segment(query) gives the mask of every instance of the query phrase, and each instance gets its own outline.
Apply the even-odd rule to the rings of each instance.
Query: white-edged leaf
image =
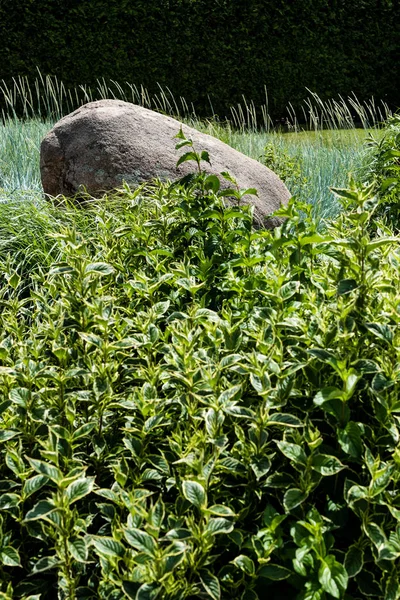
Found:
[[[124,555],[125,549],[123,545],[118,541],[111,537],[99,536],[94,536],[90,539],[92,544],[100,555],[108,557],[120,557]]]
[[[62,474],[60,470],[54,465],[47,463],[43,461],[31,458],[27,458],[32,468],[38,473],[46,476],[57,484],[62,478]]]
[[[24,485],[22,491],[22,495],[25,499],[40,489],[49,482],[49,478],[44,475],[36,475],[24,481]]]
[[[226,517],[232,517],[236,516],[232,509],[227,506],[220,504],[215,504],[217,505],[213,505],[207,509],[207,512],[211,514]]]
[[[66,494],[69,500],[70,505],[80,499],[91,493],[93,489],[94,483],[94,478],[90,477],[88,478],[80,478],[74,481],[68,486],[66,490]]]
[[[324,591],[338,599],[343,597],[343,594],[347,587],[348,583],[348,576],[344,566],[337,561],[333,555],[327,555],[321,562],[318,574],[318,579],[324,590]]]
[[[311,467],[316,471],[322,475],[325,476],[335,475],[346,467],[343,465],[339,459],[334,456],[330,455],[321,454],[317,454],[312,458],[312,462]]]
[[[344,565],[345,568],[349,577],[353,577],[360,573],[363,567],[364,561],[364,553],[357,545],[352,545],[348,550],[345,556]]]
[[[255,573],[255,567],[254,563],[252,559],[245,555],[238,555],[232,562],[233,564],[245,573],[249,575],[254,575]]]
[[[70,552],[74,559],[78,562],[85,563],[88,558],[88,548],[86,543],[83,538],[73,538],[68,541],[68,548]]]
[[[200,579],[203,586],[208,595],[214,600],[220,600],[221,596],[220,584],[218,578],[209,571],[202,570],[200,573]]]
[[[289,460],[299,464],[306,465],[307,463],[307,457],[302,447],[296,444],[288,442],[282,440],[276,442],[279,449]]]
[[[206,495],[205,491],[203,487],[200,483],[193,481],[188,480],[183,482],[182,487],[183,493],[185,498],[192,504],[198,508],[204,508],[206,505]]]
[[[228,534],[233,530],[234,526],[231,520],[221,517],[215,518],[210,518],[207,524],[206,529],[207,532],[213,534],[211,535],[216,535],[222,533]]]
[[[297,488],[292,488],[287,490],[284,496],[283,502],[286,511],[290,511],[298,506],[307,498],[308,494]]]
[[[8,430],[2,429],[4,430],[0,430],[0,443],[8,441],[17,436],[20,435],[21,432],[13,430]]]
[[[0,555],[0,562],[5,566],[17,567],[21,567],[20,558],[19,554],[17,550],[11,546],[6,546],[1,549]]]
[[[114,272],[114,268],[110,265],[104,262],[94,262],[96,263],[91,263],[85,267],[85,274],[92,273],[94,273],[100,275],[108,275],[113,273]]]
[[[49,514],[56,510],[56,506],[52,501],[46,500],[41,500],[30,510],[29,510],[25,517],[24,521],[32,521],[42,519],[48,517]]]
[[[150,556],[154,557],[157,548],[157,544],[155,540],[151,535],[146,532],[136,528],[124,529],[124,534],[127,541],[130,545],[138,551],[146,554]]]
[[[304,425],[301,420],[294,416],[288,413],[275,413],[269,416],[267,425],[271,425],[271,424],[297,428]]]

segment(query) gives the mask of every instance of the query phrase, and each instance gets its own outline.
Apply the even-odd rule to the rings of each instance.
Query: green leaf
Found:
[[[258,196],[258,192],[256,188],[248,188],[244,189],[241,189],[240,192],[241,196],[250,195]]]
[[[22,491],[22,496],[26,499],[41,488],[48,483],[49,479],[43,475],[35,475],[25,481]]]
[[[370,523],[365,524],[364,529],[366,533],[378,550],[379,550],[387,544],[387,539],[382,529],[377,524],[373,522],[368,522]]]
[[[189,161],[196,161],[197,163],[198,156],[195,151],[190,151],[181,155],[176,164],[176,167],[178,167],[183,163]]]
[[[357,289],[358,285],[357,281],[353,279],[342,279],[338,284],[337,289],[337,293],[340,295],[344,295],[349,293]]]
[[[127,541],[131,546],[140,552],[142,552],[149,556],[154,557],[157,548],[157,544],[155,540],[151,535],[146,532],[136,528],[124,529],[124,534]]]
[[[211,164],[210,159],[209,153],[206,151],[202,151],[200,156],[201,160],[209,163],[210,164]]]
[[[259,480],[263,477],[270,471],[271,467],[271,460],[267,457],[254,457],[250,464],[253,471],[256,476],[257,480]]]
[[[324,476],[336,475],[340,471],[346,467],[334,456],[322,454],[318,454],[313,456],[311,465],[313,469],[319,473]]]
[[[104,275],[109,275],[113,273],[114,273],[114,268],[110,265],[104,262],[94,262],[96,263],[91,263],[86,266],[85,270],[85,274],[92,273],[103,276]]]
[[[236,180],[229,172],[225,171],[223,171],[222,173],[221,171],[221,176],[226,180],[235,185],[237,185],[237,181]]]
[[[304,587],[305,587],[304,591],[297,596],[296,600],[320,600],[325,599],[325,592],[320,586],[319,582],[315,581],[307,581]],[[349,600],[348,598],[344,600]]]
[[[218,398],[218,404],[222,404],[223,405],[227,403],[232,400],[236,400],[240,397],[242,390],[242,386],[240,385],[235,385],[222,392]]]
[[[276,441],[277,445],[280,451],[290,460],[298,464],[302,464],[304,467],[307,463],[307,457],[304,451],[300,446],[293,443],[288,442],[284,441]]]
[[[382,597],[382,591],[379,584],[375,579],[373,574],[367,569],[363,569],[357,577],[356,581],[359,589],[361,593],[374,599],[374,600]]]
[[[318,579],[324,590],[326,592],[330,594],[335,598],[340,599],[347,588],[348,582],[348,576],[344,567],[337,561],[333,555],[327,555],[321,562],[318,574]]]
[[[344,429],[339,429],[337,432],[338,441],[343,451],[351,456],[355,458],[360,458],[362,453],[363,447],[361,436],[360,429],[356,423],[352,421],[349,421]]]
[[[205,508],[206,504],[206,494],[204,489],[202,485],[197,482],[193,481],[184,481],[182,485],[183,493],[185,498],[195,506],[200,509]]]
[[[288,299],[298,292],[300,287],[300,282],[298,281],[290,281],[282,286],[279,291],[279,294],[283,301]]]
[[[400,581],[398,568],[394,567],[391,573],[386,582],[385,589],[385,593],[384,600],[399,600],[400,596]]]
[[[380,369],[379,365],[375,362],[371,360],[364,359],[360,359],[352,363],[352,367],[357,371],[361,373],[371,374],[372,373],[376,373],[380,371]]]
[[[215,175],[209,175],[205,178],[204,183],[204,185],[205,189],[210,190],[214,193],[218,192],[220,188],[220,182],[217,176]]]
[[[326,387],[319,391],[314,397],[313,402],[318,406],[323,406],[327,402],[329,402],[334,399],[344,399],[344,394],[343,390],[341,390],[335,387]]]
[[[339,197],[344,198],[353,202],[357,202],[359,197],[359,195],[358,191],[354,191],[344,188],[336,188],[332,187],[330,188],[333,193]]]
[[[94,478],[79,478],[71,483],[67,488],[65,492],[68,498],[70,505],[80,499],[86,496],[91,493],[94,485]]]
[[[178,150],[183,147],[188,146],[192,146],[193,144],[192,140],[185,139],[185,140],[175,145],[175,149]]]
[[[94,421],[90,423],[86,423],[77,429],[72,433],[72,440],[76,441],[77,440],[81,438],[83,438],[87,436],[91,433],[95,426],[95,425]]]
[[[167,312],[170,305],[170,301],[166,299],[166,301],[157,302],[157,303],[153,305],[152,310],[156,313],[157,317],[161,317],[162,316]]]
[[[204,589],[209,596],[214,600],[220,600],[221,594],[220,586],[218,578],[208,570],[200,570],[200,579]]]
[[[5,430],[0,430],[0,443],[3,442],[9,441],[11,439],[21,434],[21,432],[13,430],[7,430],[3,429]]]
[[[238,555],[232,562],[233,564],[245,573],[251,576],[255,574],[255,566],[253,560],[248,557],[244,555]]]
[[[288,512],[292,510],[301,504],[307,498],[308,494],[304,492],[297,488],[291,488],[285,493],[283,501],[285,509]]]
[[[356,545],[352,545],[348,550],[345,556],[344,566],[349,577],[355,577],[362,570],[364,562],[364,552]]]
[[[11,401],[15,404],[24,408],[26,408],[29,402],[31,395],[28,389],[24,388],[14,388],[10,391],[9,396]]]
[[[88,548],[85,539],[75,537],[68,541],[68,547],[69,551],[73,557],[77,562],[84,563],[88,560]]]
[[[180,126],[180,128],[179,132],[175,135],[173,139],[176,139],[187,140],[186,136],[183,131],[182,126]]]
[[[32,468],[38,473],[44,475],[56,483],[58,483],[62,478],[62,474],[60,470],[55,466],[40,460],[29,458],[27,458]]]
[[[163,570],[164,574],[170,573],[182,562],[185,557],[186,552],[186,548],[185,544],[176,541],[174,547],[172,547],[170,552],[164,559],[164,565]]]
[[[6,546],[1,549],[0,556],[0,561],[4,566],[17,567],[21,567],[20,558],[19,554],[17,550],[11,546]]]
[[[60,562],[56,556],[47,556],[38,560],[33,566],[32,573],[42,573],[55,568],[59,566]]]
[[[393,339],[393,331],[388,325],[379,323],[366,323],[365,326],[373,335],[373,336],[386,342],[392,345]]]
[[[145,583],[141,585],[136,594],[135,600],[155,600],[159,594],[162,589],[157,583],[153,582],[154,583]]]
[[[26,515],[24,521],[32,521],[45,518],[51,513],[56,510],[56,506],[52,501],[46,500],[40,500]]]
[[[228,534],[233,530],[234,526],[232,522],[227,519],[221,517],[219,518],[210,518],[207,524],[206,529],[207,532],[213,534],[211,535],[216,535],[222,533]]]
[[[389,237],[382,238],[378,238],[373,240],[366,245],[366,252],[368,253],[378,248],[385,246],[391,245],[395,243],[399,243],[400,242],[400,238],[398,237],[390,236],[392,237],[387,236]]]
[[[387,378],[383,373],[379,372],[378,372],[373,379],[371,386],[374,391],[379,393],[394,386],[395,382],[392,380]]]
[[[6,493],[1,495],[0,496],[0,510],[7,510],[14,507],[18,506],[18,505],[21,500],[20,496],[16,494],[12,493]]]
[[[207,513],[208,513],[220,516],[228,517],[232,517],[236,516],[232,509],[227,506],[220,504],[215,504],[217,505],[213,505],[207,509]]]
[[[321,348],[312,348],[307,350],[307,352],[322,362],[329,364],[334,368],[336,369],[337,367],[338,362],[336,356],[331,352]]]
[[[269,416],[267,425],[279,425],[288,427],[292,427],[296,428],[304,426],[302,421],[296,417],[288,413],[275,413]]]
[[[125,580],[125,581],[122,582],[122,589],[126,596],[131,600],[136,600],[136,595],[140,586],[141,585],[135,582]]]
[[[49,271],[49,275],[60,274],[67,274],[76,273],[75,269],[71,266],[66,263],[58,263],[51,267]]]
[[[106,557],[117,558],[124,556],[125,552],[125,549],[123,545],[112,537],[98,536],[92,536],[91,541],[97,552],[101,555]]]
[[[285,567],[275,564],[269,563],[262,566],[257,570],[257,575],[261,577],[267,578],[274,581],[280,581],[288,578],[294,573]]]

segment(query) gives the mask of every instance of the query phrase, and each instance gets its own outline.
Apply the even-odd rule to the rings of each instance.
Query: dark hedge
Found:
[[[170,88],[174,94],[193,102],[199,113],[210,114],[209,96],[216,113],[225,115],[230,105],[241,100],[242,94],[260,104],[264,102],[264,84],[268,88],[271,110],[275,117],[281,117],[289,100],[294,105],[307,95],[306,86],[324,98],[354,92],[361,101],[373,95],[396,107],[400,102],[399,44],[400,34],[400,0],[299,0],[292,2],[279,0],[1,0],[0,5],[0,78],[10,82],[14,75],[36,75],[37,65],[43,74],[55,75],[69,85],[94,84],[98,77],[141,84],[155,91],[157,82]]]

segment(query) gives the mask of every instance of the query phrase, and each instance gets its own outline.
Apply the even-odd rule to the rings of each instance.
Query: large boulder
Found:
[[[257,188],[258,197],[248,195],[243,198],[243,202],[253,204],[255,225],[272,227],[280,223],[279,219],[266,219],[268,215],[290,199],[289,191],[277,175],[257,161],[242,154],[214,137],[200,132],[172,118],[130,103],[117,100],[102,100],[86,104],[57,122],[41,143],[40,164],[42,184],[45,193],[52,196],[62,195],[70,197],[75,195],[84,187],[88,193],[95,196],[119,187],[123,181],[133,186],[156,177],[174,180],[196,170],[193,162],[182,163],[177,169],[176,164],[180,154],[189,150],[187,146],[176,152],[175,147],[178,140],[174,139],[181,127],[186,137],[193,140],[196,151],[207,150],[212,164],[202,163],[205,172],[218,175],[227,170],[237,181],[241,188]],[[227,181],[220,177],[222,189],[231,186]]]

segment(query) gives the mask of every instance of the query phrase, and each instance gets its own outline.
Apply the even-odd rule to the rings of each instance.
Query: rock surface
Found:
[[[175,147],[178,140],[174,139],[181,126],[186,137],[193,140],[196,152],[205,150],[209,153],[211,164],[203,162],[202,167],[208,173],[217,175],[226,170],[237,179],[240,188],[257,188],[258,197],[248,195],[243,198],[244,203],[254,204],[254,225],[272,227],[280,223],[279,219],[265,219],[269,214],[287,202],[290,197],[289,191],[277,175],[257,161],[242,154],[219,140],[185,125],[174,119],[136,105],[117,100],[101,100],[84,105],[72,113],[61,119],[45,137],[41,143],[40,164],[42,184],[45,193],[52,196],[62,195],[70,197],[76,195],[83,185],[89,194],[96,196],[120,186],[123,180],[132,186],[156,177],[173,180],[195,171],[195,163],[187,162],[176,168],[176,163],[180,155],[190,149],[185,147],[177,151]],[[232,185],[220,177],[222,189]]]

